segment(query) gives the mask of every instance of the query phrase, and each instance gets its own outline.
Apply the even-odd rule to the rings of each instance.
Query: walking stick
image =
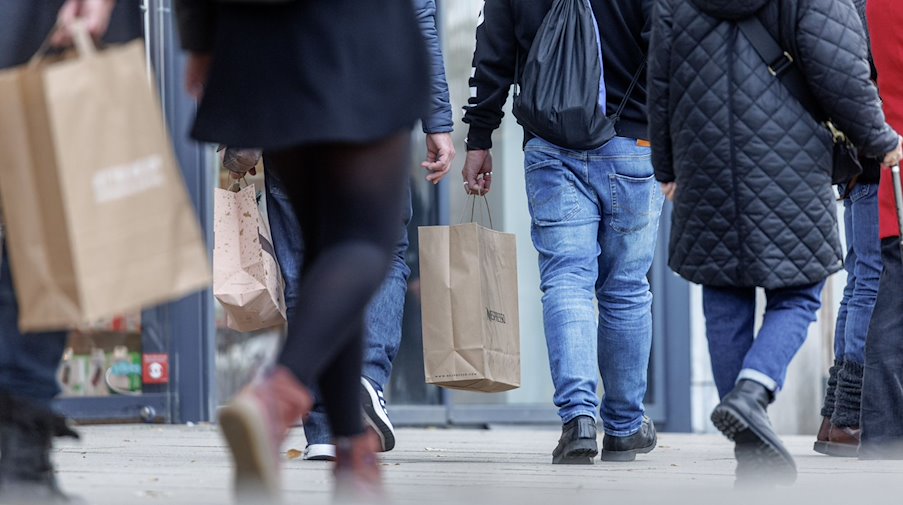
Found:
[[[891,169],[896,206],[899,228],[900,226],[900,240],[901,258],[903,258],[903,183],[901,183],[901,176],[900,165],[896,163]]]

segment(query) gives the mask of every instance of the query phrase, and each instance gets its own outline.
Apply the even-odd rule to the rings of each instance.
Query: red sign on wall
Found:
[[[143,384],[169,384],[169,373],[168,354],[143,354]]]

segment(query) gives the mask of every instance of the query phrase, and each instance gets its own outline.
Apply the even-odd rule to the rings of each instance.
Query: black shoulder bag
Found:
[[[843,132],[838,129],[824,113],[811,94],[801,69],[788,51],[784,50],[772,34],[766,28],[757,14],[738,22],[738,26],[748,39],[767,66],[770,74],[780,80],[788,90],[811,115],[828,129],[832,136],[834,145],[833,152],[832,183],[851,187],[854,181],[863,171],[856,148]]]

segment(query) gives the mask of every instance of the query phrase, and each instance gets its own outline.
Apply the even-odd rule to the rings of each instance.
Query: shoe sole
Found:
[[[858,445],[854,446],[847,444],[842,444],[830,442],[825,442],[824,450],[823,454],[833,457],[846,458],[858,458],[859,449]]]
[[[362,408],[366,424],[377,434],[380,442],[380,452],[387,452],[393,450],[396,443],[394,429],[386,414],[381,407],[378,395],[376,391],[367,379],[362,377],[361,382],[364,391]]]
[[[220,410],[218,418],[219,424],[229,446],[235,466],[235,492],[242,501],[260,500],[268,503],[279,503],[281,488],[278,465],[272,456],[278,449],[272,447],[266,427],[267,422],[255,403],[239,398]]]
[[[308,461],[335,461],[335,446],[330,444],[311,444],[304,450],[303,460]]]
[[[797,475],[796,465],[791,455],[784,449],[775,445],[760,433],[732,408],[719,405],[711,415],[711,420],[717,429],[730,440],[738,444],[735,450],[738,459],[745,458],[744,466],[752,469],[754,473],[768,474],[776,478],[777,483],[790,485],[795,482]]]
[[[635,449],[624,451],[607,451],[603,449],[601,453],[601,460],[608,462],[631,462],[636,460],[637,454],[647,454],[653,451],[657,445],[657,434],[651,445],[643,448]]]
[[[822,441],[816,441],[813,445],[813,451],[820,454],[827,455],[828,455],[827,449],[826,446],[828,442]]]
[[[570,443],[567,449],[559,455],[553,454],[552,464],[561,465],[593,465],[595,457],[598,455],[598,445],[595,439],[578,439]]]

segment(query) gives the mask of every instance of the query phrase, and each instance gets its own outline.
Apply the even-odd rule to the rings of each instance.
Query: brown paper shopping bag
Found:
[[[258,207],[255,186],[249,185],[242,189],[215,189],[214,216],[213,293],[225,309],[227,326],[237,331],[248,332],[280,325],[286,323],[286,309],[284,297],[284,284],[275,255],[268,226]]]
[[[173,156],[156,94],[147,78],[143,45],[137,42],[97,52],[84,32],[80,35],[78,56],[54,61],[44,60],[0,73],[0,184],[11,265],[20,307],[20,327],[29,331],[62,329],[178,298],[209,285],[209,264],[198,222]]]
[[[426,382],[451,389],[481,392],[501,392],[520,387],[520,341],[519,328],[516,241],[514,235],[485,228],[475,223],[453,226],[433,226],[419,228],[420,264],[424,354]]]

